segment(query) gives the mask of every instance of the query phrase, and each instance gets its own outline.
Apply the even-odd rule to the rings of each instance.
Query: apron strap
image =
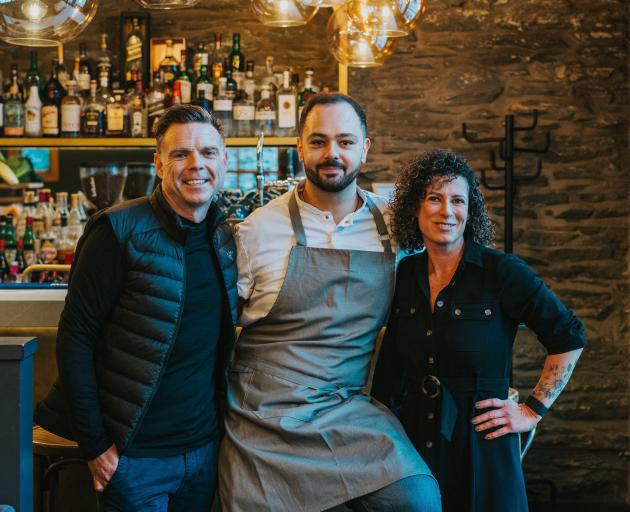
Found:
[[[392,247],[390,239],[390,235],[385,222],[382,214],[378,208],[371,199],[368,194],[365,194],[366,203],[369,209],[373,216],[381,242],[384,248],[386,253],[392,253]]]
[[[297,202],[295,195],[295,193],[292,193],[289,199],[289,208],[290,218],[296,239],[297,245],[302,246],[307,246],[307,241]],[[297,193],[297,187],[296,190]]]

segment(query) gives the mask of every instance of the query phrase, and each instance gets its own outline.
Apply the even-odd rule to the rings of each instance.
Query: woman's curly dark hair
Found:
[[[465,231],[465,236],[472,236],[473,240],[484,245],[489,245],[493,243],[495,234],[494,225],[488,216],[483,197],[477,180],[467,161],[462,157],[449,150],[437,149],[419,155],[404,166],[397,181],[392,205],[392,231],[400,247],[405,250],[414,251],[423,248],[423,238],[419,228],[417,217],[421,202],[425,197],[427,188],[436,178],[450,181],[461,175],[467,182],[469,190],[468,213],[468,219]]]

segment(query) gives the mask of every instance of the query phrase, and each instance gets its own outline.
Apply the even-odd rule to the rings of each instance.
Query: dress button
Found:
[[[410,314],[413,315],[415,314],[416,310],[416,308],[410,308]]]
[[[460,316],[462,312],[461,309],[457,308],[454,310],[454,314],[457,316]]]
[[[442,300],[438,300],[436,304],[438,308],[440,308],[444,306],[444,302]]]
[[[432,335],[433,334],[432,329],[431,331],[430,329],[426,331],[426,335],[427,337]]]
[[[433,444],[431,441],[427,441],[426,444],[426,448],[432,448]]]
[[[434,358],[431,356],[430,355],[427,359],[428,364],[434,364]]]
[[[427,415],[427,419],[432,420],[434,419],[434,414],[433,412],[429,412]]]
[[[484,312],[486,316],[491,316],[492,312],[492,310],[490,309],[486,309]]]

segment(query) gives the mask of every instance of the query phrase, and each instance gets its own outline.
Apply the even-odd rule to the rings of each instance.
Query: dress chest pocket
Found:
[[[494,302],[456,303],[451,305],[447,320],[447,340],[449,348],[455,351],[480,351],[491,350],[499,340],[497,313],[497,306]]]

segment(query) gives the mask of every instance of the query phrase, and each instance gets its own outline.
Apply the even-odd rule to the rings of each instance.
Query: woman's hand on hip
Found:
[[[485,439],[490,440],[512,433],[526,432],[531,430],[536,427],[541,417],[524,404],[519,404],[509,399],[503,400],[496,398],[479,401],[475,405],[477,409],[492,409],[472,418],[472,422],[477,432],[481,432],[489,429],[501,427],[485,435]]]

